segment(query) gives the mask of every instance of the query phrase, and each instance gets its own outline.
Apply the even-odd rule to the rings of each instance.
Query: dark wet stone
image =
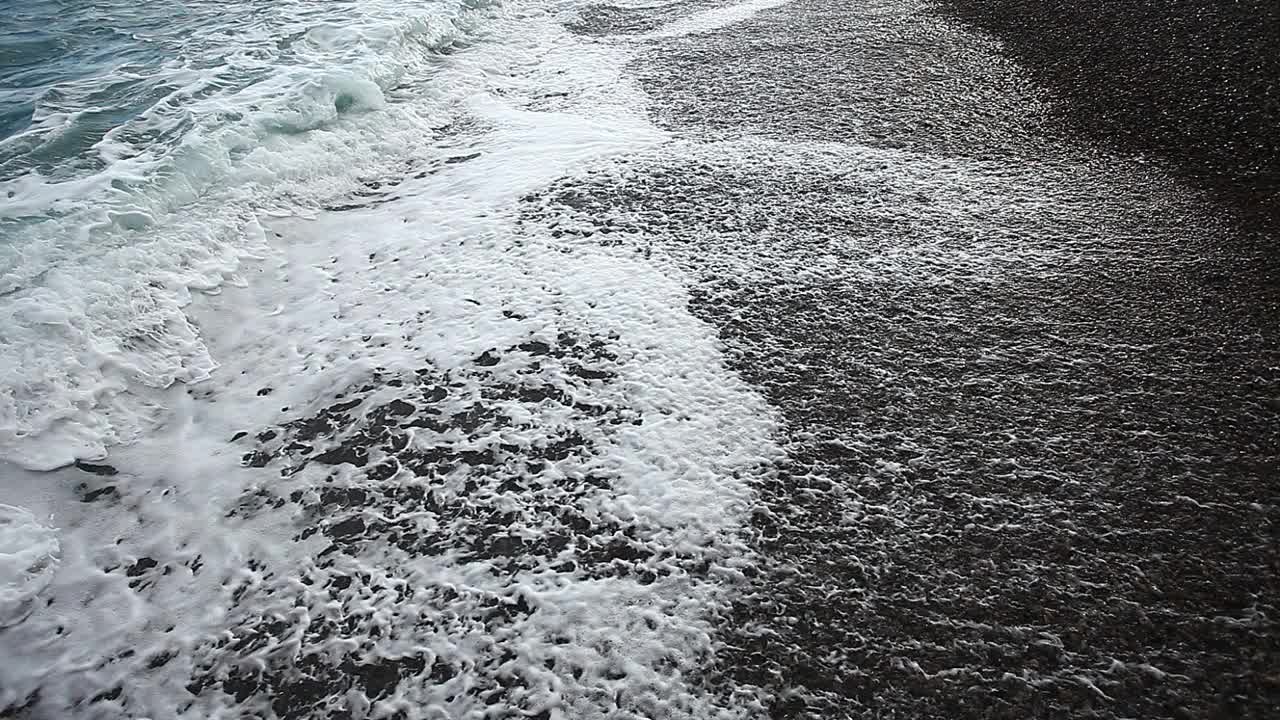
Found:
[[[529,341],[519,345],[518,349],[534,355],[548,355],[551,351],[551,346],[547,343],[540,341]]]
[[[338,415],[359,406],[364,401],[360,398],[356,398],[351,400],[337,403],[329,406],[323,411],[325,415],[332,416]],[[368,387],[364,387],[361,392],[367,392],[373,388]]]
[[[425,669],[425,661],[420,657],[411,657],[366,664],[352,664],[347,666],[350,672],[359,678],[366,694],[371,699],[384,698],[393,691],[403,677],[417,675]]]
[[[464,155],[446,157],[443,162],[446,164],[456,164],[468,161],[480,157],[481,153],[477,152]]]
[[[118,474],[118,469],[113,466],[106,464],[97,464],[80,461],[75,461],[75,468],[92,474],[104,476],[112,476]]]
[[[398,399],[392,401],[387,407],[387,414],[394,417],[406,416],[412,414],[416,408],[413,404]]]
[[[89,491],[85,488],[81,488],[81,502],[92,502],[104,497],[111,498],[119,498],[119,492],[115,486],[106,486]]]
[[[91,698],[89,702],[92,703],[115,700],[119,698],[123,692],[123,688],[118,686],[110,690],[99,693]]]
[[[436,683],[442,683],[456,676],[457,672],[452,666],[447,663],[437,660],[432,666],[429,678]]]
[[[377,482],[387,480],[393,477],[399,472],[400,468],[398,462],[392,461],[379,464],[369,469],[367,477],[371,480]]]
[[[364,520],[359,517],[350,517],[329,527],[327,532],[334,538],[346,538],[351,536],[363,534],[366,528]]]
[[[249,467],[264,467],[275,457],[269,453],[254,450],[242,456],[242,463]]]
[[[24,718],[29,717],[29,713],[40,704],[41,694],[38,689],[33,691],[20,702],[16,702],[0,710],[0,718]]]
[[[575,366],[570,368],[570,372],[575,376],[590,380],[605,380],[613,377],[613,373],[605,370],[594,369],[581,366]]]
[[[130,577],[136,577],[157,566],[157,561],[149,557],[144,557],[139,559],[126,570],[126,575]]]
[[[314,460],[323,464],[334,465],[346,463],[359,467],[365,466],[368,461],[368,452],[367,448],[360,446],[341,445],[314,456]]]

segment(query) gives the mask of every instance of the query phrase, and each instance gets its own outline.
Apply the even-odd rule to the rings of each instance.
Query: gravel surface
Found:
[[[955,3],[968,18],[1001,24],[992,38],[921,2],[799,0],[711,33],[653,41],[637,67],[659,123],[700,148],[695,157],[660,152],[601,169],[538,199],[538,214],[578,217],[571,230],[639,248],[693,278],[693,312],[716,326],[737,370],[782,412],[789,459],[758,490],[754,546],[771,570],[750,585],[725,628],[716,672],[726,693],[762,688],[770,717],[981,718],[1272,717],[1280,703],[1280,663],[1276,413],[1280,406],[1280,276],[1267,214],[1239,200],[1262,198],[1274,171],[1274,120],[1259,15],[1185,34],[1188,3],[1125,13],[1113,2],[1078,24],[1042,3]],[[1229,45],[1220,88],[1205,68]],[[1174,102],[1179,93],[1209,93],[1210,101]],[[1236,195],[1203,190],[1207,177]],[[1137,52],[1143,63],[1113,73]],[[1084,48],[1107,48],[1098,62]]]

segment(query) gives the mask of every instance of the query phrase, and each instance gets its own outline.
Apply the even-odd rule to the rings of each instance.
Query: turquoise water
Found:
[[[0,35],[0,152],[0,178],[10,180],[32,170],[58,178],[103,169],[105,161],[90,151],[112,130],[135,120],[180,89],[171,67],[193,61],[192,48],[185,46],[195,29],[218,21],[219,11],[228,7],[220,3],[97,2],[50,0],[5,3],[1,11],[8,18]]]
[[[186,3],[66,0],[37,0],[28,4],[7,0],[0,8],[7,19],[0,35],[0,180],[11,180],[33,170],[53,179],[66,179],[102,170],[114,157],[96,146],[106,141],[134,148],[177,142],[196,120],[182,115],[200,98],[230,95],[295,69],[353,62],[404,28],[387,27],[401,11],[407,17],[441,3],[379,3],[246,0],[231,3],[202,0]],[[226,118],[234,120],[240,112],[231,109]]]
[[[0,136],[7,138],[30,127],[38,109],[47,112],[68,103],[70,84],[105,76],[118,66],[155,67],[173,52],[162,43],[164,26],[159,17],[148,18],[135,4],[117,3],[60,2],[49,0],[30,2],[7,2],[0,6],[7,20],[0,34],[0,88]],[[124,104],[105,112],[118,124],[146,106]],[[133,87],[119,87],[120,100],[127,100],[142,88],[143,83],[135,83]]]
[[[254,0],[166,2],[155,0],[1,0],[0,10],[0,207],[0,456],[39,468],[62,463],[100,430],[85,429],[85,412],[124,387],[161,388],[206,377],[214,364],[182,312],[192,290],[214,290],[228,281],[261,241],[260,214],[306,213],[357,189],[365,177],[385,176],[429,150],[432,128],[447,122],[466,78],[448,78],[442,64],[458,49],[477,43],[502,8],[486,0]],[[28,449],[37,437],[49,438],[35,455]]]

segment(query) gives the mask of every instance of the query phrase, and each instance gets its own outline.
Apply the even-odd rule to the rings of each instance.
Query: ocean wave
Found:
[[[408,6],[400,2],[317,3],[194,3],[183,7],[96,5],[56,21],[84,42],[106,40],[118,58],[74,56],[87,65],[43,86],[27,75],[32,117],[28,127],[0,141],[0,194],[7,198],[0,212],[0,457],[39,470],[105,454],[107,445],[135,437],[156,419],[146,408],[148,390],[204,379],[216,364],[182,311],[192,290],[211,291],[236,279],[240,261],[260,250],[256,214],[282,208],[315,208],[356,188],[361,181],[430,151],[423,139],[447,119],[451,104],[469,91],[468,78],[449,77],[440,59],[479,35],[500,9],[484,2],[445,2]],[[38,21],[38,5],[25,18]]]

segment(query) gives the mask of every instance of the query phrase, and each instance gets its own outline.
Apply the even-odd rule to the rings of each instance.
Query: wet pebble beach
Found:
[[[1265,3],[838,0],[619,2],[465,7],[466,29],[385,90],[390,131],[334,122],[330,150],[383,133],[360,172],[302,203],[305,185],[244,212],[236,271],[171,303],[175,315],[100,346],[152,369],[173,360],[165,382],[108,385],[52,432],[64,441],[6,453],[0,561],[0,718],[498,719],[1267,719],[1280,713],[1280,12]]]

